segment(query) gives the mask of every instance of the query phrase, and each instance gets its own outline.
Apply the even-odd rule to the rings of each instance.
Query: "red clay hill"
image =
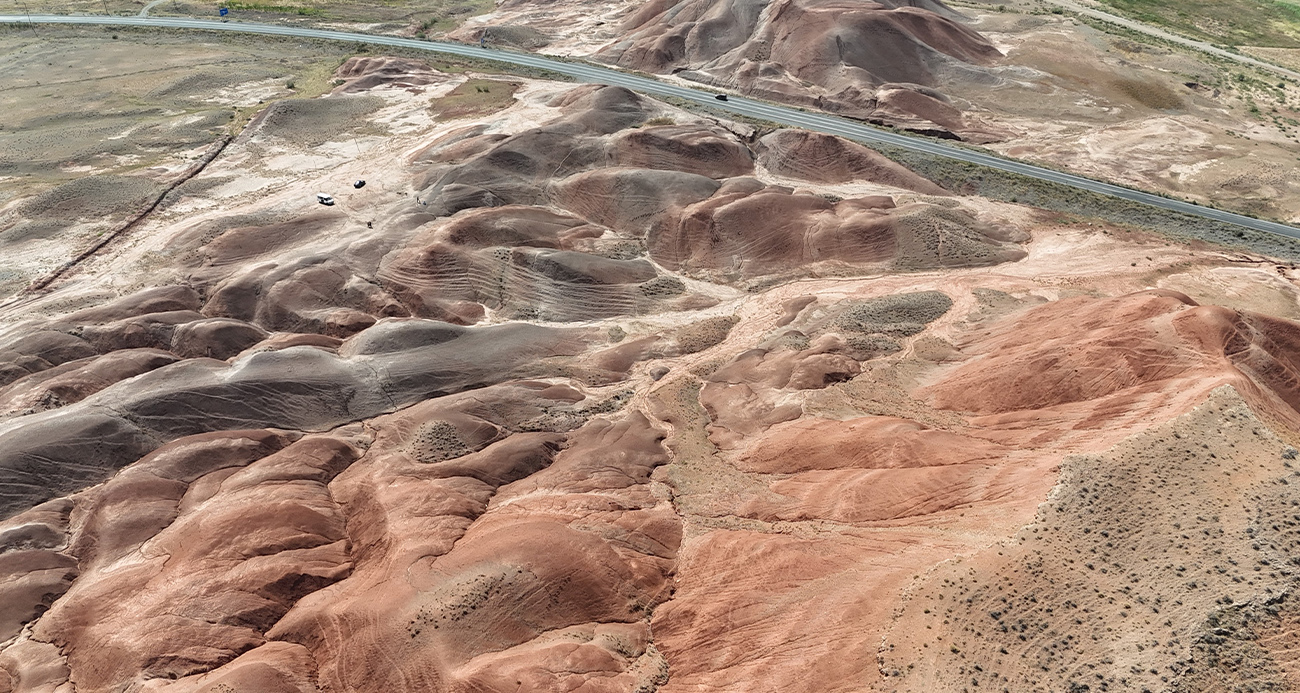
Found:
[[[1297,302],[1288,267],[1021,207],[953,194],[862,146],[797,131],[756,132],[615,89],[524,80],[503,110],[392,134],[376,152],[386,176],[324,208],[306,194],[374,163],[343,161],[296,188],[219,195],[286,151],[310,163],[326,145],[286,146],[295,119],[370,111],[410,119],[462,78],[372,57],[345,69],[356,88],[281,106],[254,124],[164,217],[49,287],[3,306],[0,327],[0,693],[768,692],[1027,690],[1284,690],[1295,664],[1295,556],[1300,547],[1300,324],[1258,308]],[[822,50],[834,4],[700,5],[649,5],[637,22],[672,24],[692,60],[737,60],[755,31]],[[963,60],[981,60],[983,43],[934,8],[861,5],[840,11],[843,26],[892,27],[917,80],[946,63],[931,41]],[[625,55],[659,56],[648,42],[631,42]],[[1157,287],[1172,278],[1206,301]]]
[[[544,3],[533,0],[504,0],[487,19],[452,34],[466,41],[485,35],[506,43],[527,24],[537,36],[574,33],[572,23],[583,23],[582,32],[601,36],[573,44],[596,59],[626,68],[682,78],[751,95],[945,136],[977,141],[1001,140],[1006,134],[967,115],[943,93],[947,84],[991,83],[1000,79],[987,69],[1003,56],[984,36],[966,26],[966,18],[937,0],[867,2],[852,0],[662,0],[630,4],[612,15],[608,7],[583,9],[582,3]],[[586,17],[595,14],[611,18],[592,27]],[[535,42],[516,44],[525,48],[543,48]]]

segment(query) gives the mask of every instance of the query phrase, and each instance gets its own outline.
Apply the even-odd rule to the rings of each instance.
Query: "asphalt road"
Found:
[[[0,23],[82,24],[206,30],[275,35],[323,40],[355,42],[482,58],[564,74],[583,82],[620,86],[652,96],[668,96],[759,119],[870,143],[881,143],[1031,177],[1087,191],[1264,232],[1300,239],[1300,228],[1222,211],[999,157],[943,142],[882,130],[850,120],[734,96],[725,101],[716,100],[713,92],[692,89],[651,78],[577,62],[570,62],[527,53],[486,49],[473,45],[287,26],[179,18],[39,15],[0,15]]]

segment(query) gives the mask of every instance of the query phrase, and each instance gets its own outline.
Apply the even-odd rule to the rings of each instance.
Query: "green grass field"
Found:
[[[1130,17],[1150,24],[1167,27],[1182,34],[1222,45],[1300,48],[1300,4],[1278,0],[1103,0],[1104,3]]]

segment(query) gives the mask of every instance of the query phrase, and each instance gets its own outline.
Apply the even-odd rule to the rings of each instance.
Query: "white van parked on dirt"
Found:
[[[331,206],[335,204],[334,198],[330,195],[323,193],[317,193],[316,197],[318,202],[322,205]]]

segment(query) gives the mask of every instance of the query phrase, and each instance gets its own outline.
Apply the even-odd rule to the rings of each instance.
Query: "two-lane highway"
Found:
[[[578,62],[569,62],[533,54],[483,49],[477,46],[368,34],[274,25],[179,18],[41,15],[0,15],[0,23],[81,24],[203,30],[272,35],[334,41],[358,42],[486,59],[563,74],[583,82],[620,86],[652,96],[672,97],[775,123],[844,137],[862,142],[885,144],[1034,178],[1116,198],[1264,232],[1300,239],[1300,227],[1252,218],[996,156],[938,141],[879,129],[847,119],[734,96],[725,101],[716,100],[713,92],[697,90],[651,78]]]

